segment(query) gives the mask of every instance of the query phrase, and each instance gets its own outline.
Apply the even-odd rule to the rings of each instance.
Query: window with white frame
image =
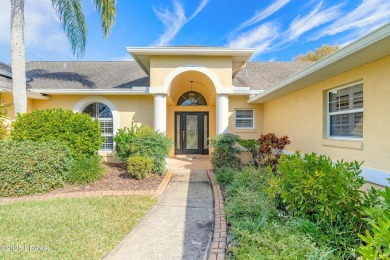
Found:
[[[99,122],[101,127],[102,135],[105,139],[100,151],[113,151],[113,118],[112,113],[108,106],[102,103],[97,102],[95,103],[89,104],[89,105],[85,107],[82,113],[89,114],[93,119],[97,119]]]
[[[254,128],[254,111],[251,109],[236,109],[235,112],[235,127],[238,128]]]
[[[328,91],[328,137],[355,138],[363,138],[363,82],[349,86]]]

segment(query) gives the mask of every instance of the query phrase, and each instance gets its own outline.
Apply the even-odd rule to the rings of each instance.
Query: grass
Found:
[[[115,247],[132,229],[156,202],[156,199],[145,196],[111,196],[109,197],[90,197],[57,199],[45,201],[28,202],[0,205],[0,259],[100,259]],[[7,252],[5,246],[21,246],[21,252]],[[24,246],[39,246],[49,250],[26,251]]]

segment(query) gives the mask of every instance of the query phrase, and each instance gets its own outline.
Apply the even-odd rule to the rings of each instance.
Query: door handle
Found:
[[[184,143],[185,139],[185,131],[182,131],[182,140]]]

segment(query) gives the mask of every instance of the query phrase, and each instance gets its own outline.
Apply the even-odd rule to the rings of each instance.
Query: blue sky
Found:
[[[337,44],[343,46],[359,38],[378,27],[390,21],[390,0],[347,0],[343,1],[299,0],[158,0],[118,0],[116,23],[109,38],[103,39],[98,15],[94,11],[90,0],[83,0],[83,6],[88,25],[88,37],[85,55],[81,60],[130,60],[130,55],[126,52],[125,47],[197,45],[206,46],[221,46],[241,48],[255,48],[256,52],[251,61],[289,61],[295,56],[326,44],[330,45]],[[25,32],[27,60],[76,60],[60,24],[56,14],[51,5],[51,0],[26,0],[25,15],[26,25]],[[0,0],[0,61],[10,63],[9,30],[10,0]]]

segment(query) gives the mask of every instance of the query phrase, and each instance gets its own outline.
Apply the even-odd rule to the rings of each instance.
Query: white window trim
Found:
[[[75,106],[73,107],[73,111],[76,112],[80,113],[89,105],[93,103],[102,103],[108,106],[111,111],[113,118],[112,117],[113,123],[113,137],[114,137],[118,130],[118,126],[120,125],[119,117],[119,113],[115,105],[108,99],[104,97],[100,96],[90,96],[85,98],[84,98],[77,102]],[[99,150],[99,154],[105,154],[113,152],[115,150]],[[115,147],[115,142],[113,142],[113,146]]]
[[[234,115],[234,125],[235,129],[255,129],[255,110],[250,108],[235,108]],[[237,112],[237,110],[251,110],[253,112],[252,123],[253,121],[252,127],[237,127],[236,121],[237,117],[236,118]]]
[[[327,116],[327,137],[328,139],[341,140],[358,141],[362,141],[364,137],[338,136],[331,136],[330,133],[330,119],[331,115],[348,114],[350,113],[363,112],[363,121],[364,119],[364,102],[363,104],[363,108],[345,111],[332,112],[331,114],[329,111],[329,106],[330,102],[329,97],[330,92],[336,91],[342,89],[351,87],[359,84],[363,84],[363,101],[364,99],[364,85],[363,81],[358,81],[356,82],[350,83],[339,87],[330,89],[326,92],[327,94],[326,100],[327,102],[327,112],[326,110]],[[364,120],[363,122],[363,130],[364,128]]]

